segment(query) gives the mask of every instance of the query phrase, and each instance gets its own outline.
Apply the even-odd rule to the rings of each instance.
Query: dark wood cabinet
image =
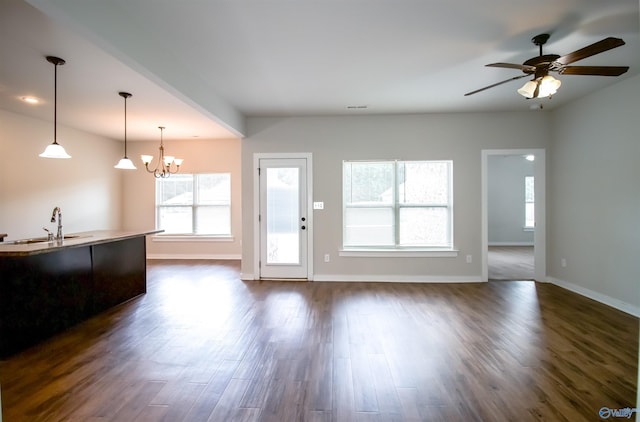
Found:
[[[141,294],[146,292],[146,268],[145,237],[140,237],[106,244],[94,245],[93,250],[93,309],[96,314]]]
[[[63,248],[45,253],[23,256],[0,256],[0,358],[4,358],[39,342],[109,308],[146,292],[146,261],[145,236],[137,237],[92,245]]]

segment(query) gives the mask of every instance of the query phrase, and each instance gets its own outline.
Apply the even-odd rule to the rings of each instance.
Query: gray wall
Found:
[[[596,299],[616,305],[638,315],[640,311],[640,105],[640,76],[635,76],[577,101],[553,113],[552,124],[553,136],[549,151],[547,196],[549,200],[548,225],[547,272],[552,281]],[[562,267],[562,259],[566,259],[566,267]]]
[[[481,149],[544,148],[550,135],[548,113],[526,111],[509,113],[475,113],[381,116],[310,117],[284,118],[248,118],[248,137],[242,140],[243,192],[243,230],[242,273],[245,278],[253,277],[253,180],[254,176],[253,157],[254,153],[276,153],[309,152],[313,154],[313,201],[324,201],[325,210],[316,210],[313,215],[314,233],[314,271],[316,279],[334,279],[342,277],[346,279],[433,280],[452,281],[459,280],[480,281],[481,275]],[[453,159],[454,219],[454,246],[461,251],[456,258],[384,258],[338,257],[342,242],[342,216],[341,189],[342,161],[347,159],[405,159],[426,160]],[[331,262],[325,263],[322,258],[324,254],[331,254]],[[522,131],[522,127],[537,127],[538,131]],[[472,255],[474,261],[469,264],[465,261],[466,255]]]
[[[525,203],[524,180],[525,176],[534,176],[534,163],[527,160],[521,155],[489,155],[488,160],[487,172],[488,235],[489,245],[533,245],[533,231],[523,231],[525,211]]]

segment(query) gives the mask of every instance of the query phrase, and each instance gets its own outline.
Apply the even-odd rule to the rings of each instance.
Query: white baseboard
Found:
[[[636,317],[640,317],[640,307],[638,307],[620,300],[575,284],[547,276],[548,281],[553,284],[599,302],[612,307]]]
[[[489,241],[488,246],[534,246],[534,242],[490,242]]]
[[[242,255],[230,254],[166,254],[147,254],[147,259],[166,260],[229,260],[240,260]]]
[[[342,275],[314,274],[314,281],[319,282],[378,282],[401,283],[476,283],[481,282],[481,276],[413,276],[391,275]]]
[[[409,276],[375,275],[338,275],[314,274],[311,281],[320,282],[377,282],[400,283],[477,283],[482,282],[480,276]],[[246,281],[258,280],[253,273],[240,273],[241,280]]]

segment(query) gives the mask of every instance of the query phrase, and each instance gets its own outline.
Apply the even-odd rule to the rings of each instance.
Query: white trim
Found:
[[[640,317],[640,307],[638,307],[623,301],[572,283],[551,277],[547,277],[548,281],[553,284],[565,289],[581,295],[619,310],[634,316],[636,317]]]
[[[534,246],[534,242],[490,242],[489,241],[488,246]]]
[[[436,258],[457,257],[459,252],[458,250],[403,250],[399,249],[377,250],[346,250],[344,249],[339,251],[339,256],[344,257],[363,257],[386,258],[397,258],[401,257],[418,258]]]
[[[536,181],[535,200],[536,229],[534,232],[534,279],[539,281],[546,279],[546,178],[545,149],[502,149],[498,150],[481,150],[481,242],[482,280],[487,282],[488,278],[488,159],[489,155],[526,155],[533,154],[536,158],[534,162],[534,176]]]
[[[232,236],[220,236],[198,235],[158,235],[150,237],[152,242],[210,242],[214,243],[221,242],[234,242],[235,238]]]
[[[147,259],[168,260],[234,260],[241,260],[242,256],[235,254],[153,254],[148,253],[146,257]]]
[[[373,275],[369,274],[357,275],[350,275],[316,274],[314,282],[377,282],[400,283],[478,283],[482,281],[480,275],[470,276],[426,276],[422,275],[418,276],[396,275]]]

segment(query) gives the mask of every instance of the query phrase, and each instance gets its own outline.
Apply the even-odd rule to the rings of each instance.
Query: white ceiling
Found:
[[[619,77],[561,75],[562,85],[555,97],[541,101],[546,111],[637,73],[640,69],[639,0],[481,0],[109,0],[0,0],[0,108],[53,121],[53,67],[44,57],[53,54],[68,62],[58,69],[58,123],[117,139],[123,138],[123,100],[117,93],[124,90],[134,94],[128,101],[128,140],[155,140],[159,137],[158,125],[166,126],[165,139],[226,138],[244,135],[244,116],[272,116],[497,111],[528,110],[532,103],[515,92],[527,79],[510,82],[468,97],[462,94],[521,74],[519,70],[484,67],[491,62],[521,63],[539,53],[530,38],[545,31],[552,35],[543,52],[563,55],[610,36],[622,38],[627,44],[573,64],[630,66],[629,72]],[[29,106],[18,98],[29,94],[44,99],[41,105]]]

